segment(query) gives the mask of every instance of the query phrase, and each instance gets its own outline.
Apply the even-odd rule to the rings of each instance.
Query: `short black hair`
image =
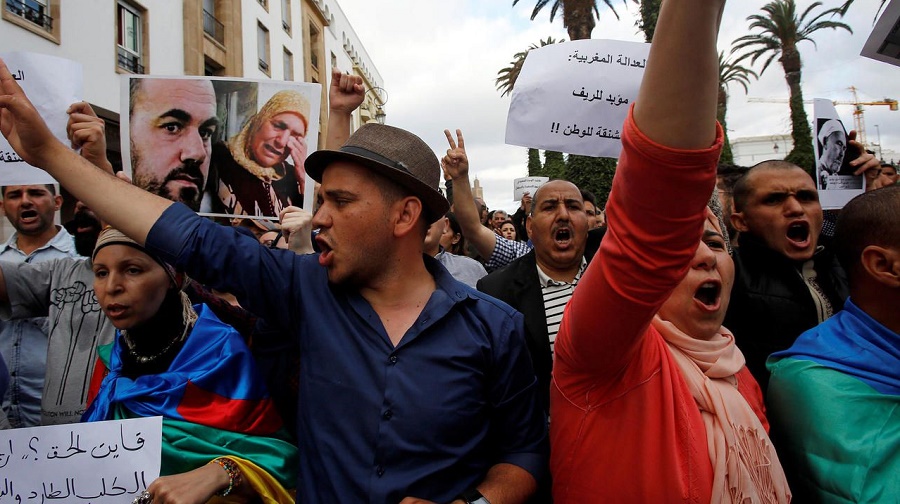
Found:
[[[429,227],[434,221],[438,220],[441,216],[435,217],[430,214],[422,199],[414,194],[406,187],[387,177],[377,173],[373,173],[370,179],[378,188],[380,196],[383,202],[389,206],[404,198],[411,196],[416,197],[422,205],[422,211],[419,217],[421,238],[424,240]]]
[[[590,202],[595,208],[597,207],[597,203],[596,196],[591,192],[587,190],[581,189],[583,190],[580,190],[582,197],[582,199],[586,202]]]
[[[900,248],[900,228],[897,224],[900,220],[900,185],[893,185],[864,193],[851,200],[841,211],[837,221],[834,240],[835,252],[839,261],[847,273],[852,284],[858,272],[862,250],[871,245],[886,247]]]
[[[759,163],[751,167],[740,177],[735,182],[732,192],[735,212],[742,212],[747,203],[753,188],[749,180],[755,172],[768,169],[777,170],[798,170],[807,172],[795,164],[781,160],[768,160]]]
[[[723,187],[721,189],[731,194],[736,183],[748,172],[749,168],[737,165],[725,163],[719,163],[717,167],[717,177],[721,177]]]
[[[43,184],[47,190],[51,193],[52,196],[56,196],[56,189],[54,184]],[[9,186],[0,186],[0,195],[4,199],[6,195],[6,191]],[[21,184],[24,185],[33,185],[31,184]]]
[[[445,215],[448,220],[453,234],[458,234],[460,236],[460,240],[455,244],[451,244],[449,248],[449,252],[456,255],[466,255],[468,246],[466,239],[458,222],[458,221],[453,212],[449,212]]]

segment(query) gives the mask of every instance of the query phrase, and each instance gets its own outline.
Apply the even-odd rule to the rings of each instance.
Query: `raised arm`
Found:
[[[495,233],[481,224],[479,212],[475,204],[469,181],[469,165],[463,136],[461,130],[456,129],[456,141],[449,130],[444,130],[450,146],[446,154],[441,160],[442,169],[451,177],[454,193],[454,213],[461,228],[463,235],[475,248],[482,258],[487,259],[493,254],[497,238]]]
[[[172,202],[144,191],[121,180],[94,165],[64,145],[55,138],[21,88],[13,78],[6,64],[0,58],[0,130],[20,157],[31,165],[44,169],[71,193],[86,204],[107,222],[142,244],[152,226],[161,214]]]
[[[716,138],[716,112],[718,81],[718,58],[716,50],[716,39],[725,0],[666,0],[662,2],[645,73],[634,108],[634,121],[638,128],[650,139],[665,146],[678,149],[701,149],[709,147]]]
[[[332,150],[337,150],[345,143],[351,134],[352,114],[364,101],[365,95],[362,78],[359,76],[343,73],[338,69],[334,67],[329,88],[329,111],[326,142],[325,148]]]

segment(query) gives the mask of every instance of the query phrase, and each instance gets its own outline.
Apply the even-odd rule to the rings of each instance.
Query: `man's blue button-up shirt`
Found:
[[[326,269],[320,266],[315,255],[300,256],[286,250],[270,250],[245,236],[201,218],[179,203],[168,208],[149,233],[146,247],[208,286],[235,294],[244,307],[283,329],[285,337],[297,337],[301,353],[299,407],[297,431],[301,457],[297,501],[307,503],[363,502],[385,504],[411,496],[448,503],[466,489],[479,484],[491,466],[502,462],[520,466],[540,481],[546,470],[546,422],[537,402],[536,379],[524,341],[523,316],[504,303],[476,291],[453,279],[435,259],[422,256],[438,287],[411,328],[394,348],[375,310],[357,292],[328,284]]]

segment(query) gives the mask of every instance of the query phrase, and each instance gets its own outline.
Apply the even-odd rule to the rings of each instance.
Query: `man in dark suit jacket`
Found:
[[[534,246],[533,250],[502,268],[481,279],[476,286],[479,290],[503,301],[525,315],[526,339],[540,388],[542,405],[549,411],[549,391],[552,363],[552,343],[555,339],[564,308],[586,265],[585,246],[588,239],[587,217],[580,191],[573,183],[556,179],[543,185],[535,193],[531,212],[526,219],[527,232]],[[599,244],[598,236],[591,243]]]

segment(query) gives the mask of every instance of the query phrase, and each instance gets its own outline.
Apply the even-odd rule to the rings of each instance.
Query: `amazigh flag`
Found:
[[[237,331],[222,322],[204,305],[195,305],[199,317],[186,341],[166,372],[139,376],[134,379],[123,376],[121,354],[125,349],[120,335],[114,341],[108,363],[109,373],[104,379],[96,396],[83,416],[83,422],[121,418],[163,416],[163,446],[161,475],[176,474],[200,467],[216,457],[230,455],[248,460],[263,468],[287,488],[293,487],[297,472],[296,447],[289,442],[281,420],[270,397],[250,351]]]
[[[843,310],[822,324],[801,335],[790,349],[772,355],[767,364],[771,377],[768,392],[768,414],[772,428],[772,437],[794,494],[818,502],[846,503],[853,502],[900,502],[900,336],[875,320],[848,299]]]

